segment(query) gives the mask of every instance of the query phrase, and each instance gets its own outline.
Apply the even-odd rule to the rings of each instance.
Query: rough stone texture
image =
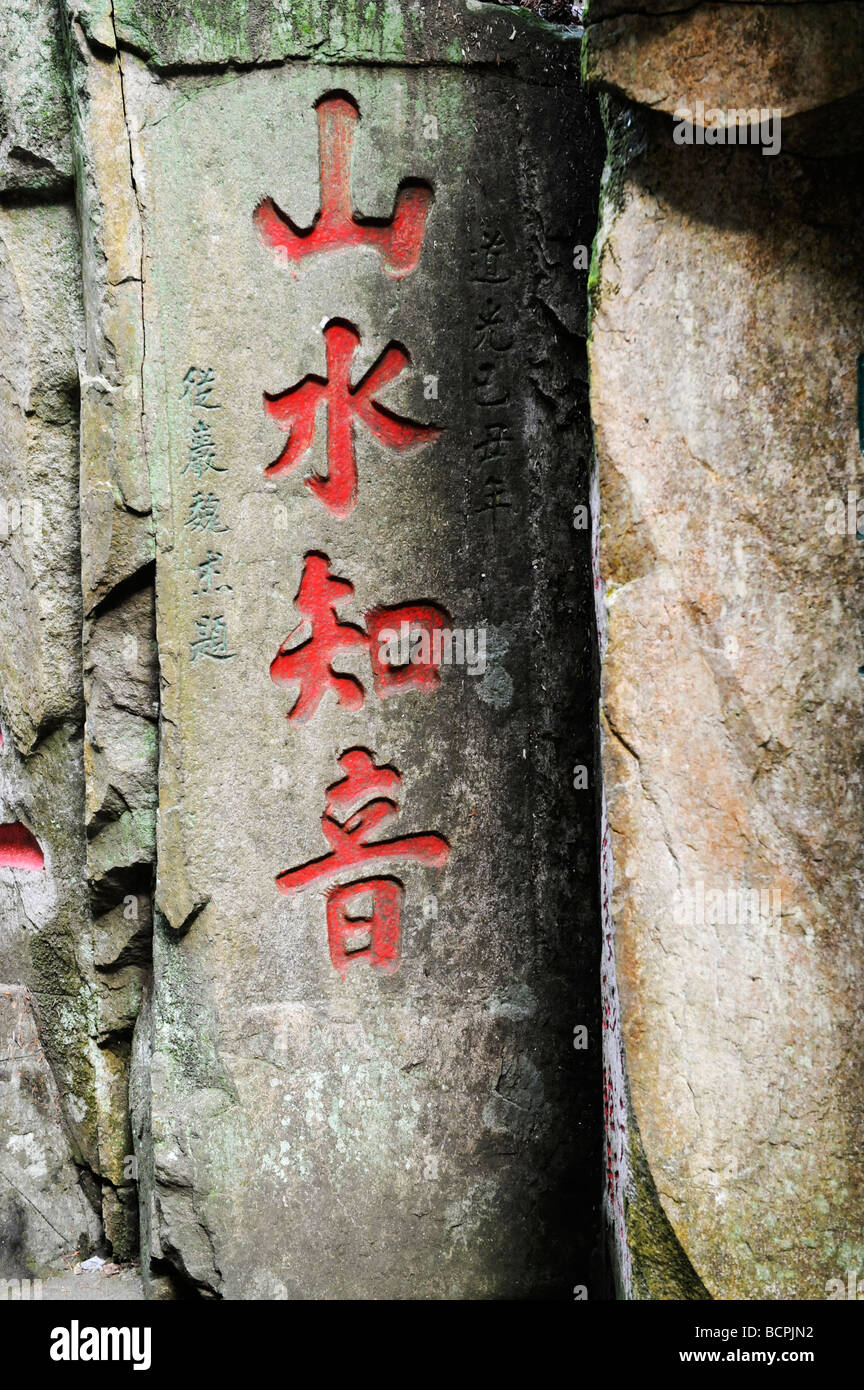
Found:
[[[60,12],[57,0],[4,0],[0,16],[0,189],[47,191],[71,182],[72,167],[69,114],[64,82]]]
[[[3,823],[21,822],[34,834],[45,855],[44,871],[3,867],[0,969],[7,980],[27,984],[38,1001],[46,1047],[60,1081],[80,1161],[97,1166],[97,1127],[88,956],[89,907],[84,886],[83,783],[80,756],[83,709],[80,669],[80,546],[77,503],[78,463],[78,379],[76,348],[81,336],[78,241],[73,209],[67,205],[40,204],[0,211],[0,431],[4,460],[4,539],[0,540],[0,706],[3,718],[0,782]]]
[[[132,1142],[128,1113],[128,1068],[132,1034],[143,987],[149,975],[155,828],[158,695],[153,578],[153,536],[143,431],[142,374],[146,343],[141,294],[141,233],[125,115],[121,61],[114,50],[110,8],[87,16],[96,51],[91,48],[73,11],[68,34],[86,316],[86,346],[81,393],[81,521],[85,623],[83,631],[84,689],[87,709],[84,746],[89,887],[95,916],[94,947],[100,994],[96,1024],[100,1050],[101,1115],[111,1120],[100,1134],[100,1169],[111,1186],[105,1193],[106,1232],[120,1258],[136,1248],[137,1198],[131,1175]]]
[[[571,793],[573,763],[592,763],[586,684],[574,691],[559,673],[591,670],[587,535],[570,524],[585,481],[585,417],[573,397],[583,327],[572,242],[590,200],[587,167],[559,137],[560,93],[544,81],[562,72],[561,46],[533,19],[489,10],[488,24],[518,29],[513,51],[532,79],[472,72],[475,16],[447,24],[447,48],[438,47],[435,9],[414,48],[376,21],[374,47],[354,36],[350,53],[409,64],[379,74],[368,67],[310,65],[162,79],[127,52],[119,62],[142,231],[144,281],[143,424],[157,528],[157,628],[162,685],[158,883],[153,995],[137,1026],[132,1101],[146,1257],[205,1296],[282,1298],[564,1295],[576,1279],[590,1283],[590,1233],[575,1175],[591,1163],[595,1059],[572,1049],[574,1024],[598,1031],[590,974],[593,792]],[[366,662],[348,661],[368,686],[365,710],[352,714],[328,701],[304,728],[285,722],[292,701],[267,671],[298,618],[294,603],[305,553],[320,549],[355,587],[352,621],[374,604],[430,599],[490,635],[490,669],[482,680],[448,669],[439,692],[377,702]],[[323,897],[280,898],[275,874],[319,853],[325,788],[338,778],[337,755],[360,743],[403,772],[401,832],[441,831],[452,845],[444,874],[407,867],[402,969],[389,979],[352,966],[344,983],[328,959]],[[360,500],[353,516],[337,522],[295,478],[271,483],[263,471],[285,442],[262,409],[262,398],[323,367],[322,321],[346,315],[361,331],[363,371],[393,338],[407,345],[413,364],[385,396],[390,409],[446,427],[440,442],[400,458],[358,431]],[[332,89],[349,90],[361,108],[352,196],[363,213],[386,217],[403,177],[431,180],[436,192],[419,267],[402,281],[386,276],[376,255],[360,251],[309,261],[297,278],[260,243],[251,215],[265,193],[307,225],[319,199],[314,101]],[[475,318],[490,294],[500,294],[507,347],[492,353],[508,403],[512,451],[502,465],[508,507],[486,512],[490,469],[473,461],[486,418],[471,379],[488,355],[472,345]],[[229,531],[199,535],[186,527],[197,482],[184,468],[200,410],[183,391],[187,371],[213,366],[216,472],[205,475]],[[163,64],[186,65],[254,52],[232,33],[158,33],[148,6],[135,7],[136,45]],[[195,592],[197,564],[209,544],[221,552],[230,661],[191,660],[197,618],[210,609]],[[97,167],[98,134],[110,121],[108,62],[90,52],[76,85],[82,144]],[[508,280],[488,286],[471,279],[484,262],[483,233],[502,232]],[[569,177],[552,194],[545,171],[552,150]],[[128,951],[115,912],[103,936]],[[517,146],[501,148],[501,122],[523,133]],[[134,43],[128,14],[116,9],[119,37]],[[438,398],[423,398],[426,377],[438,377]],[[438,140],[423,134],[427,115],[439,121]],[[272,35],[252,56],[274,55]]]
[[[80,1240],[71,1215],[84,1202],[83,1236],[128,1257],[137,1242],[136,1152],[141,1168],[141,1229],[148,1296],[311,1297],[567,1295],[574,1279],[598,1287],[586,1184],[598,1147],[597,1055],[572,1049],[575,1024],[600,1034],[592,983],[594,787],[571,791],[574,764],[593,770],[588,536],[570,523],[588,485],[584,271],[572,268],[573,241],[591,242],[595,133],[577,87],[578,37],[494,6],[433,4],[172,6],[91,0],[25,7],[7,0],[0,29],[0,423],[7,507],[42,507],[0,537],[0,811],[37,836],[45,866],[1,868],[0,978],[39,1011],[46,1108],[34,1113],[30,1180],[60,1244],[34,1236],[11,1197],[0,1195],[14,1273],[52,1266]],[[355,586],[354,620],[376,603],[433,602],[488,636],[489,669],[478,679],[447,669],[440,692],[378,703],[370,686],[363,716],[326,705],[304,730],[286,723],[287,693],[268,679],[269,663],[297,620],[294,600],[305,555],[318,546]],[[275,873],[317,850],[326,787],[338,777],[337,755],[360,741],[403,771],[404,829],[445,833],[452,859],[444,875],[407,866],[402,971],[388,979],[351,967],[343,984],[327,956],[323,897],[289,903],[276,892]],[[322,318],[356,320],[365,368],[390,341],[405,339],[413,360],[386,394],[387,406],[446,428],[434,447],[402,458],[359,435],[361,501],[355,516],[337,524],[302,487],[268,482],[263,471],[281,442],[260,401],[322,363]],[[429,179],[436,191],[419,269],[400,282],[368,251],[311,263],[296,281],[260,242],[251,214],[265,192],[308,224],[318,205],[315,99],[347,85],[361,107],[353,206],[386,218],[402,178]],[[190,401],[181,390],[185,372],[213,360],[219,396],[216,479],[231,531],[220,533],[233,656],[225,666],[189,660],[202,597],[191,593],[199,537],[185,528]],[[489,439],[486,392],[507,394],[502,457]],[[501,320],[473,344],[489,295],[500,296]],[[578,115],[563,143],[557,126],[562,90]],[[156,965],[152,926],[157,792],[159,812]],[[507,266],[503,280],[472,278],[488,257]],[[25,1133],[16,1072],[9,1131]],[[569,182],[566,195],[547,181],[550,154]],[[502,154],[501,124],[520,135]]]
[[[455,8],[449,0],[425,0],[422,6],[400,0],[374,0],[362,6],[325,0],[279,0],[238,0],[226,7],[221,0],[185,1],[167,6],[148,0],[114,0],[113,17],[117,40],[159,68],[167,69],[231,64],[268,64],[291,58],[311,58],[315,61],[420,65],[431,60],[468,65],[492,63],[495,67],[554,70],[564,77],[570,60],[574,34],[557,30],[525,10],[516,15],[495,5],[469,0]],[[78,0],[69,0],[85,29],[102,43],[111,40],[106,0],[81,6]]]
[[[74,208],[65,204],[0,209],[0,311],[3,333],[0,390],[0,437],[3,449],[2,510],[0,514],[0,620],[4,636],[0,651],[0,694],[12,739],[23,754],[30,754],[39,740],[60,724],[81,720],[79,535],[78,526],[78,375],[76,353],[81,337],[80,264]]]
[[[125,1072],[141,979],[141,961],[130,967],[121,940],[113,957],[102,932],[101,973],[96,967],[87,881],[85,824],[95,839],[91,865],[97,911],[113,906],[119,887],[128,892],[130,865],[146,912],[151,874],[138,884],[154,842],[155,754],[152,659],[153,600],[124,594],[89,658],[88,694],[94,706],[84,756],[89,771],[86,806],[82,746],[85,703],[81,674],[82,630],[80,480],[80,398],[93,388],[84,369],[85,331],[82,310],[82,260],[76,210],[69,201],[46,202],[53,176],[24,187],[7,170],[2,173],[11,200],[0,212],[0,321],[2,328],[0,423],[4,470],[0,535],[0,686],[4,744],[0,757],[0,792],[4,823],[20,821],[34,833],[45,855],[44,872],[3,868],[0,975],[27,985],[39,1003],[45,1046],[60,1085],[75,1160],[89,1173],[90,1195],[105,1207],[105,1228],[118,1256],[129,1255],[135,1244],[135,1195],[124,1172],[132,1149]],[[38,129],[49,139],[53,111],[66,109],[60,67],[40,73],[40,116],[29,121],[35,149]],[[136,603],[143,636],[131,674],[111,680],[109,666],[131,661],[127,633],[117,615]],[[138,732],[131,714],[136,698],[146,703],[145,733]],[[15,108],[22,120],[30,111],[18,85]],[[48,15],[37,9],[28,43]],[[26,51],[11,48],[4,58],[25,61]],[[95,547],[87,533],[84,548],[88,563]],[[119,687],[117,708],[106,696]],[[15,9],[3,7],[7,26]]]
[[[646,106],[671,113],[682,105],[691,107],[700,99],[709,108],[781,108],[784,120],[861,91],[864,80],[864,9],[848,0],[825,3],[756,4],[736,3],[701,4],[689,9],[681,5],[655,7],[649,12],[617,14],[616,8],[603,8],[595,2],[590,8],[584,53],[584,72],[586,79]],[[672,14],[656,13],[658,8],[675,10]]]
[[[0,1279],[29,1279],[61,1265],[64,1257],[76,1251],[85,1259],[101,1234],[98,1218],[83,1188],[80,1174],[70,1156],[74,1144],[67,1129],[56,1081],[40,1039],[34,1000],[21,985],[0,985]]]
[[[145,330],[141,306],[141,232],[125,117],[121,65],[117,56],[93,52],[87,45],[78,22],[71,22],[69,41],[77,181],[76,189],[82,233],[84,303],[86,307],[86,357],[82,376],[81,425],[82,483],[81,511],[84,605],[87,619],[122,585],[141,585],[153,560],[152,523],[143,436],[141,378],[145,346]],[[85,653],[91,635],[85,632]]]
[[[842,160],[764,159],[755,151],[672,147],[668,121],[619,112],[593,275],[592,402],[600,474],[601,556],[608,626],[602,693],[605,775],[615,879],[612,901],[623,1035],[635,1123],[626,1141],[627,1231],[635,1297],[693,1297],[693,1271],[713,1298],[823,1298],[826,1279],[861,1264],[861,833],[861,540],[826,534],[826,506],[859,478],[855,375],[862,310],[861,181]],[[703,890],[777,890],[783,911],[753,922],[681,921],[682,894],[696,895]],[[667,1219],[690,1264],[671,1279]],[[646,1184],[636,1124],[662,1211]]]

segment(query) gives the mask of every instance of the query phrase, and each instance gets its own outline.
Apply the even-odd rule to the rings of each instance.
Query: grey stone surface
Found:
[[[134,56],[122,56],[123,90],[142,229],[145,316],[144,417],[157,541],[157,624],[162,690],[154,1004],[138,1021],[133,1108],[148,1255],[207,1294],[231,1298],[492,1297],[567,1289],[575,1258],[586,1263],[567,1187],[593,1132],[585,1063],[571,1047],[581,996],[574,962],[591,909],[593,792],[572,806],[573,742],[553,743],[573,693],[564,670],[590,671],[586,533],[572,530],[585,423],[571,403],[581,321],[571,239],[588,180],[578,141],[561,148],[556,90],[454,65],[431,72],[320,65],[161,80]],[[440,690],[377,700],[366,655],[346,660],[367,689],[362,711],[325,701],[305,726],[285,721],[294,697],[270,679],[269,666],[299,620],[294,600],[307,554],[320,551],[356,591],[340,615],[356,623],[377,603],[436,602],[461,626],[489,628],[503,677],[485,687],[458,667],[445,670]],[[390,977],[353,964],[343,980],[328,956],[323,893],[280,897],[276,875],[321,853],[325,789],[339,778],[338,756],[359,744],[402,773],[400,833],[439,832],[451,843],[445,872],[397,865],[406,890],[401,968]],[[400,455],[357,428],[358,501],[348,517],[335,518],[296,476],[270,480],[264,472],[286,443],[261,400],[324,368],[324,323],[347,318],[361,335],[354,380],[394,341],[405,344],[412,361],[382,397],[390,410],[444,430],[428,448]],[[319,192],[315,101],[336,88],[359,105],[352,203],[366,217],[387,218],[403,178],[429,182],[435,193],[418,268],[396,279],[371,248],[314,257],[293,270],[261,243],[252,214],[266,196],[304,227],[314,218]],[[201,425],[212,432],[214,468],[197,476],[191,447]],[[553,195],[543,170],[552,145],[570,173]],[[485,424],[498,420],[506,396],[506,446],[499,464]],[[225,643],[205,650],[201,616],[224,619]],[[568,650],[578,603],[583,602],[582,651]],[[195,522],[194,495],[212,499],[207,530]],[[500,127],[519,120],[520,146],[501,147]],[[199,567],[208,552],[222,558],[209,588]],[[212,369],[212,394],[196,403],[193,387]],[[565,807],[585,841],[561,838]],[[490,302],[500,318],[491,334],[478,323]],[[308,462],[323,472],[323,428]]]
[[[85,1259],[101,1234],[97,1214],[84,1191],[80,1173],[71,1159],[72,1141],[66,1127],[55,1078],[40,1039],[35,1003],[23,985],[0,985],[0,1279],[29,1279],[64,1266],[64,1259],[76,1251]]]
[[[127,1259],[136,1249],[137,1196],[127,1170],[133,1152],[128,1111],[128,1066],[132,1034],[143,987],[149,975],[155,823],[158,696],[153,585],[153,536],[143,430],[142,371],[147,335],[142,309],[140,223],[124,107],[122,65],[114,47],[111,9],[70,8],[67,40],[76,159],[86,330],[81,382],[81,524],[84,621],[82,638],[86,713],[83,760],[86,785],[87,876],[94,915],[94,1030],[98,1045],[100,1096],[100,1167],[106,1181],[104,1222],[116,1256]]]
[[[80,669],[80,541],[78,523],[78,369],[75,350],[81,347],[80,258],[73,206],[63,203],[0,209],[0,312],[3,334],[0,388],[0,435],[3,445],[3,476],[0,512],[0,623],[4,635],[0,655],[0,693],[9,733],[22,754],[29,754],[39,739],[62,722],[80,720],[82,709]]]
[[[124,1176],[125,1156],[132,1153],[124,1065],[141,985],[141,959],[130,969],[100,976],[94,960],[85,827],[93,834],[90,869],[97,909],[110,908],[133,874],[136,890],[153,851],[155,732],[152,707],[136,722],[136,699],[151,700],[147,663],[152,660],[152,599],[144,601],[139,623],[146,631],[131,666],[127,635],[117,617],[136,603],[134,596],[114,610],[90,656],[88,688],[95,732],[82,742],[85,707],[82,671],[79,366],[83,366],[85,332],[81,301],[81,254],[74,209],[68,202],[6,206],[0,213],[0,317],[3,327],[0,372],[0,423],[4,468],[0,537],[0,692],[4,743],[0,756],[0,799],[3,823],[21,823],[34,834],[45,856],[43,871],[3,867],[0,963],[4,978],[26,984],[39,1004],[45,1046],[61,1088],[75,1162],[103,1181],[107,1229],[118,1254],[128,1254],[134,1245],[134,1194]],[[129,1212],[121,1231],[116,1215],[117,1202]],[[148,910],[149,874],[143,885],[142,911]],[[112,681],[108,673],[112,660],[124,675]],[[117,687],[116,704],[105,692]]]
[[[572,691],[558,673],[575,659],[590,670],[587,535],[570,530],[587,458],[580,274],[572,269],[574,227],[590,223],[591,132],[575,84],[576,36],[491,6],[344,6],[165,7],[77,1],[25,10],[13,0],[4,7],[0,69],[0,321],[0,427],[13,525],[0,539],[0,797],[4,819],[36,835],[44,865],[1,868],[0,973],[33,995],[55,1108],[32,1119],[59,1205],[87,1194],[87,1241],[107,1238],[121,1259],[135,1249],[138,1191],[149,1298],[194,1289],[203,1297],[491,1296],[564,1291],[589,1258],[590,1228],[573,1222],[574,1175],[590,1166],[592,1063],[572,1050],[573,1016],[594,1024],[590,972],[578,979],[572,953],[590,963],[592,791],[563,832],[574,761],[592,762],[587,690]],[[360,740],[402,771],[405,830],[446,834],[447,872],[404,866],[402,968],[391,976],[346,962],[344,982],[327,956],[324,897],[283,900],[274,876],[315,847],[338,757]],[[292,695],[269,679],[268,666],[298,619],[294,600],[305,556],[326,546],[332,570],[353,582],[356,622],[379,604],[429,603],[488,637],[488,668],[476,678],[447,668],[440,690],[379,701],[366,654],[364,712],[323,705],[307,728],[285,724]],[[410,339],[386,407],[443,427],[441,439],[404,456],[357,432],[357,509],[337,521],[299,483],[267,480],[268,453],[284,442],[261,401],[322,364],[322,319],[349,316],[362,342],[353,377],[393,343]],[[251,215],[265,195],[308,224],[318,195],[315,99],[347,84],[360,107],[351,197],[373,242],[394,204],[434,196],[419,265],[368,248],[304,263],[300,282],[263,245]],[[220,400],[214,457],[228,529],[202,532],[225,550],[209,587],[186,516],[190,430],[209,415],[181,386],[213,356]],[[202,597],[224,592],[232,648],[225,664],[192,645]],[[572,177],[565,199],[550,194],[542,167],[553,145]],[[557,82],[579,109],[579,136],[560,145]],[[45,1245],[10,1234],[28,1269],[42,1268]],[[502,121],[525,130],[495,173]],[[156,962],[151,936],[159,790]],[[486,429],[501,381],[507,421]],[[563,711],[576,712],[576,728],[561,737]]]
[[[5,0],[0,13],[0,190],[45,192],[71,185],[72,163],[70,124],[63,58],[61,6],[58,0]]]
[[[0,966],[5,979],[28,986],[38,1001],[46,1047],[61,1085],[80,1161],[96,1164],[96,1097],[91,1044],[88,951],[89,906],[84,882],[83,777],[80,758],[83,711],[80,666],[80,539],[78,521],[78,372],[76,354],[82,335],[77,234],[73,210],[68,204],[5,208],[0,213],[0,432],[4,452],[3,536],[0,540],[0,704],[4,744],[0,750],[0,796],[3,824],[21,823],[32,832],[44,853],[43,871],[3,867]]]

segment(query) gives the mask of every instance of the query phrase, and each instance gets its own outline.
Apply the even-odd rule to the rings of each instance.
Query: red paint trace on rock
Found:
[[[44,856],[37,840],[30,830],[20,822],[0,824],[0,867],[9,867],[35,871],[44,869]]]
[[[365,700],[365,686],[354,675],[334,671],[333,659],[343,650],[368,648],[375,692],[380,699],[412,689],[432,692],[440,683],[441,648],[436,654],[430,641],[428,660],[413,659],[402,665],[391,665],[385,658],[381,638],[389,632],[398,635],[422,633],[431,634],[446,627],[450,619],[444,609],[428,602],[376,607],[365,614],[368,630],[340,618],[335,611],[354,596],[354,585],[332,574],[328,555],[310,551],[304,558],[304,569],[294,604],[304,619],[288,636],[271,665],[270,674],[275,683],[299,685],[299,693],[287,717],[294,723],[304,723],[314,715],[328,689],[334,691],[339,704],[352,711],[361,709]]]
[[[358,481],[354,442],[354,419],[360,420],[380,443],[401,453],[420,448],[440,437],[440,427],[418,424],[391,412],[372,397],[402,373],[412,360],[403,346],[392,341],[357,385],[351,386],[350,373],[352,359],[362,340],[355,327],[342,319],[332,319],[324,328],[328,376],[309,375],[281,394],[264,394],[264,407],[289,439],[279,457],[265,469],[268,477],[292,473],[306,456],[314,440],[318,407],[324,401],[327,406],[327,477],[315,474],[305,479],[306,485],[333,514],[342,520],[356,507]]]
[[[351,170],[354,140],[360,113],[355,101],[348,94],[334,92],[322,97],[316,105],[319,131],[320,209],[310,228],[301,229],[269,198],[262,199],[252,217],[264,243],[286,260],[297,262],[309,256],[351,247],[370,246],[380,254],[385,272],[399,279],[414,269],[419,261],[427,217],[434,195],[428,182],[406,179],[399,185],[391,219],[361,218],[352,211]]]

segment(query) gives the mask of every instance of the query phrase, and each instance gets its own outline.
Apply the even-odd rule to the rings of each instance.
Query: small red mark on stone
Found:
[[[0,867],[11,867],[34,871],[38,871],[44,869],[44,856],[37,840],[30,830],[20,822],[0,825]]]
[[[264,396],[264,407],[289,439],[279,457],[265,469],[269,477],[292,473],[303,460],[313,443],[319,405],[327,403],[327,477],[314,474],[305,480],[308,487],[336,517],[345,518],[353,511],[357,500],[357,472],[354,442],[354,421],[359,419],[381,444],[400,452],[421,448],[437,439],[442,431],[437,426],[423,425],[395,415],[372,397],[401,374],[411,361],[409,353],[399,343],[390,343],[358,384],[352,387],[350,377],[351,362],[362,339],[354,326],[341,319],[331,319],[324,328],[328,376],[309,375],[283,393]]]
[[[405,180],[399,185],[391,219],[360,218],[352,210],[351,171],[354,140],[360,113],[355,101],[347,94],[334,92],[323,97],[316,105],[319,131],[320,208],[310,228],[301,229],[269,198],[262,199],[252,217],[264,243],[287,261],[299,261],[309,256],[351,247],[370,246],[380,254],[385,272],[399,279],[414,269],[419,261],[427,217],[434,196],[430,184],[417,180]]]

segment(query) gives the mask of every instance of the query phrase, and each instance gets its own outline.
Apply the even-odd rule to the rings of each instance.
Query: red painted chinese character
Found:
[[[305,556],[304,568],[295,604],[305,620],[291,632],[269,668],[274,683],[299,685],[299,694],[287,717],[300,724],[315,714],[327,690],[334,690],[338,702],[354,712],[364,706],[365,687],[355,676],[335,671],[333,661],[340,651],[366,647],[369,652],[375,692],[380,699],[414,688],[424,691],[434,690],[440,683],[442,644],[431,639],[450,622],[447,612],[433,604],[410,604],[376,607],[365,614],[368,631],[339,617],[336,610],[353,596],[355,586],[331,573],[327,555],[312,551]]]
[[[451,849],[446,839],[435,833],[415,834],[393,839],[371,839],[372,835],[393,821],[400,813],[397,798],[402,777],[394,768],[376,764],[372,755],[364,748],[351,748],[337,760],[346,775],[328,788],[321,830],[332,848],[327,854],[278,875],[276,882],[280,892],[291,896],[314,885],[327,885],[327,919],[331,961],[343,977],[352,961],[365,960],[382,973],[392,973],[399,965],[401,908],[404,889],[399,881],[385,876],[363,877],[347,884],[337,884],[341,876],[358,868],[372,869],[398,862],[414,862],[441,869],[446,863]],[[372,909],[353,915],[348,910],[364,898]]]
[[[421,425],[396,415],[372,398],[410,364],[410,356],[399,343],[390,343],[358,384],[352,387],[350,377],[351,362],[361,340],[356,328],[344,321],[334,318],[323,329],[326,347],[327,377],[309,375],[283,393],[264,396],[265,409],[290,438],[279,457],[265,469],[269,476],[292,473],[313,445],[318,407],[326,401],[328,438],[328,476],[313,475],[304,481],[335,516],[345,518],[355,508],[357,497],[357,472],[353,434],[355,417],[385,446],[402,452],[423,447],[440,437],[440,428]]]
[[[338,702],[352,711],[363,707],[365,691],[362,683],[352,675],[336,673],[332,665],[333,657],[341,650],[365,646],[369,638],[362,628],[339,618],[335,610],[353,596],[354,585],[330,574],[328,556],[312,551],[305,558],[304,569],[295,603],[306,621],[291,633],[270,667],[271,679],[280,684],[297,683],[300,688],[296,701],[288,715],[294,722],[303,722],[314,714],[328,688],[336,692]],[[312,634],[299,645],[289,646],[310,625]]]
[[[448,627],[449,616],[443,609],[431,604],[405,604],[392,606],[380,606],[368,611],[365,616],[369,635],[369,652],[375,692],[381,699],[414,688],[433,692],[440,684],[440,668],[442,657],[442,644],[435,645],[434,634]],[[390,647],[398,647],[401,659],[398,663],[390,660]],[[422,647],[424,633],[426,637],[426,652]]]
[[[320,208],[311,226],[303,231],[268,197],[257,206],[252,218],[264,242],[288,261],[299,261],[308,256],[347,247],[370,246],[380,254],[385,272],[398,279],[413,270],[419,261],[427,216],[433,199],[432,187],[419,180],[404,180],[398,187],[391,221],[360,217],[352,210],[351,167],[356,126],[361,114],[354,100],[345,94],[331,93],[316,103],[319,130]]]

